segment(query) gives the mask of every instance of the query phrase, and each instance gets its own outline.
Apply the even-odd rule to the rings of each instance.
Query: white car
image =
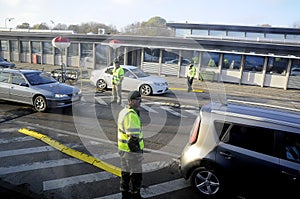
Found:
[[[136,66],[125,65],[121,65],[124,71],[124,77],[122,85],[122,90],[128,90],[126,91],[134,90],[138,90],[144,95],[149,95],[162,94],[168,92],[168,84],[166,80],[160,77],[147,74]],[[97,87],[98,89],[103,90],[108,88],[112,88],[112,74],[113,66],[110,66],[104,69],[92,71],[90,79],[91,84]]]

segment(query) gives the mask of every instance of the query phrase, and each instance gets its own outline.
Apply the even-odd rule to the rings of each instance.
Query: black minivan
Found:
[[[180,158],[180,172],[185,179],[190,179],[191,184],[197,189],[200,195],[205,198],[228,198],[228,195],[242,196],[245,198],[268,198],[272,197],[281,198],[300,198],[300,111],[296,110],[276,107],[266,106],[262,104],[239,101],[232,102],[226,104],[216,103],[211,103],[206,105],[201,108],[199,115],[195,122],[191,133],[189,142],[183,151]]]

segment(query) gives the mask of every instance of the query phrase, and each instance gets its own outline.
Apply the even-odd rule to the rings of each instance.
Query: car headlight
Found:
[[[64,94],[55,94],[55,98],[59,98],[68,97],[68,95]]]

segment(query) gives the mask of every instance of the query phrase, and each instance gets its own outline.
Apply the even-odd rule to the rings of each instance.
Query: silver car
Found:
[[[10,101],[28,104],[32,105],[36,111],[42,112],[49,108],[57,108],[70,106],[74,103],[80,101],[82,96],[80,89],[72,86],[61,83],[56,80],[49,74],[45,72],[37,70],[26,70],[6,69],[2,69],[0,72],[0,99]]]

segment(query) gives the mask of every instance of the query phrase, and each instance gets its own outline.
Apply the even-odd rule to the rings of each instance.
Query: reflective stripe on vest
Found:
[[[112,81],[113,84],[118,84],[120,80],[124,75],[124,71],[123,68],[120,67],[116,69],[114,68],[112,72],[113,72]]]
[[[136,112],[132,109],[127,107],[120,112],[118,120],[118,149],[123,151],[130,152],[130,150],[128,144],[129,136],[127,135],[135,135],[139,137],[139,143],[141,151],[144,147],[143,135],[142,133],[140,119]]]

